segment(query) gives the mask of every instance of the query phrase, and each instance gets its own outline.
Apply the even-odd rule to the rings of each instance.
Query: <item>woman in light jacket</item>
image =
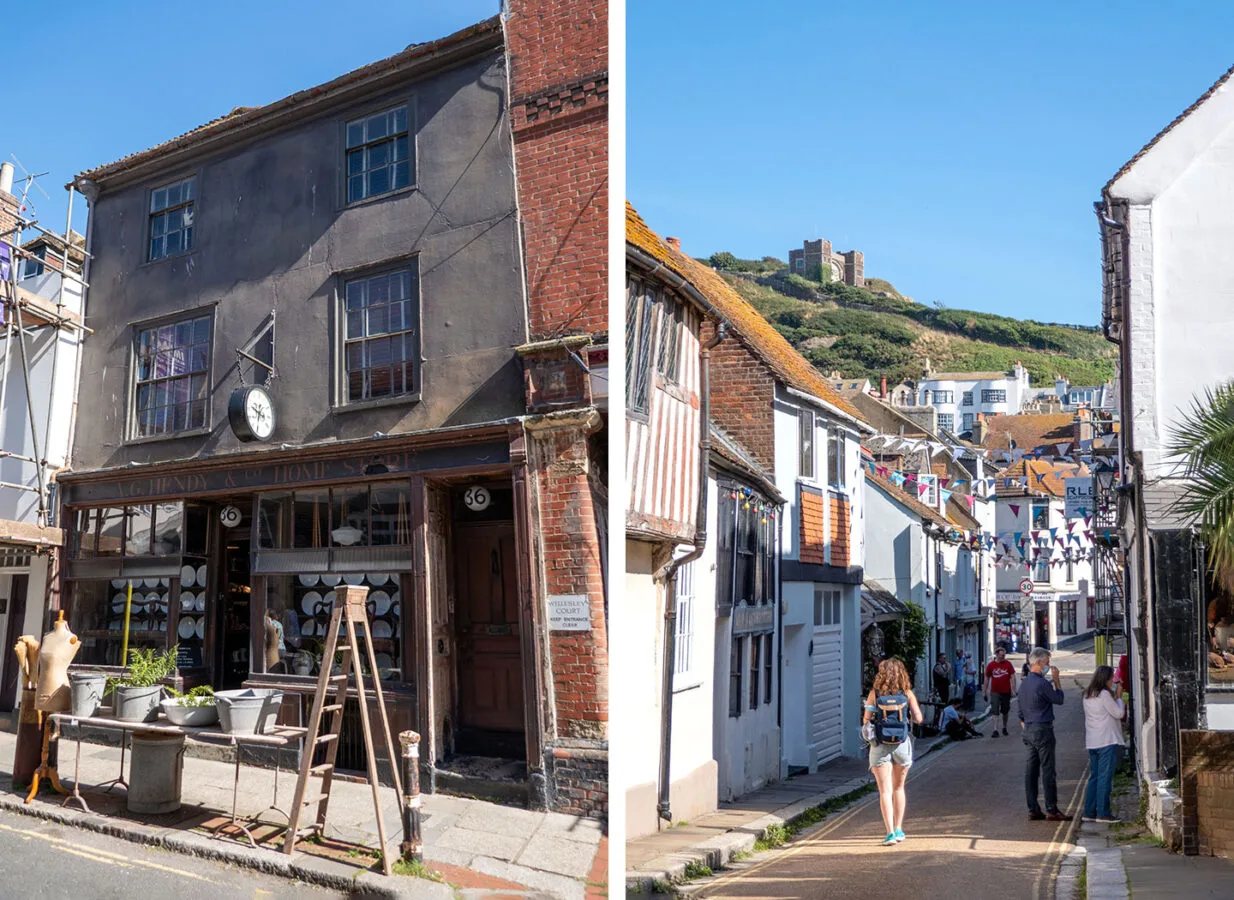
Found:
[[[1114,772],[1120,760],[1123,747],[1122,719],[1125,712],[1125,704],[1120,698],[1122,692],[1120,684],[1114,680],[1114,670],[1109,666],[1102,665],[1097,667],[1091,682],[1084,692],[1083,706],[1085,717],[1085,742],[1090,761],[1090,774],[1087,786],[1083,819],[1105,823],[1118,822],[1111,809],[1111,794]]]

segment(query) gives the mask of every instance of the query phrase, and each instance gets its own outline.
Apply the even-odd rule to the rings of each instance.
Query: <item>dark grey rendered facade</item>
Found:
[[[395,730],[420,731],[428,790],[449,785],[452,761],[483,755],[510,760],[514,792],[534,806],[552,806],[552,774],[545,775],[547,634],[532,594],[534,529],[526,493],[523,373],[515,348],[528,340],[502,29],[492,20],[258,109],[241,110],[155,148],[80,175],[76,184],[90,199],[87,326],[72,471],[61,478],[62,523],[70,530],[59,601],[84,643],[78,662],[107,669],[120,663],[117,600],[135,580],[139,589],[129,624],[130,646],[179,646],[185,684],[281,686],[284,722],[302,721],[321,667],[320,642],[339,580],[368,585],[378,661]],[[236,387],[266,381],[266,370],[236,351],[273,363],[276,376],[268,384],[278,420],[270,440],[241,442],[228,423],[228,402]],[[345,716],[340,765],[364,768],[351,708]],[[280,623],[282,646],[268,645],[267,610]],[[353,310],[349,284],[364,282]]]

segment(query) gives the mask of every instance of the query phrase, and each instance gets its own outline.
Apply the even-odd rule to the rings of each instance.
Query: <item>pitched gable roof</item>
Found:
[[[1125,175],[1165,137],[1223,87],[1234,75],[1234,67],[1231,67],[1196,100],[1159,132],[1116,172],[1103,187],[1103,192],[1109,192],[1115,182]]]
[[[907,492],[887,479],[867,470],[865,477],[892,500],[913,513],[938,525],[945,527],[950,527],[951,523],[937,511],[922,503]]]
[[[1058,499],[1065,496],[1064,478],[1088,475],[1089,470],[1083,464],[1063,463],[1044,460],[1024,459],[1001,471],[996,482],[996,493],[999,497],[1012,496],[1024,496],[1028,494],[1047,494]],[[1027,491],[1017,483],[1013,486],[1007,486],[1004,479],[1011,478],[1017,479],[1027,477]]]
[[[721,277],[708,267],[683,254],[669,250],[677,266],[729,324],[738,339],[786,385],[815,397],[847,415],[868,425],[859,411],[837,393],[819,371],[789,344],[783,336]]]
[[[1038,414],[994,415],[986,418],[987,434],[983,445],[986,449],[1010,451],[1013,440],[1017,449],[1028,451],[1041,446],[1049,446],[1074,440],[1074,416],[1070,413],[1060,414]]]
[[[626,223],[625,230],[627,243],[651,257],[674,272],[681,278],[687,278],[686,274],[680,268],[671,250],[666,243],[645,221],[627,199],[626,206]]]

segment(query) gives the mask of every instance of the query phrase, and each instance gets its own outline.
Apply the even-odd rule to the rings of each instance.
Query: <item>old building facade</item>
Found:
[[[76,662],[105,668],[119,665],[119,597],[136,587],[130,646],[179,646],[180,674],[188,684],[282,686],[285,721],[302,720],[322,661],[319,648],[337,584],[367,585],[377,661],[394,728],[421,732],[426,789],[487,790],[465,763],[475,756],[506,759],[517,794],[531,806],[603,815],[607,794],[597,766],[557,771],[562,746],[604,752],[603,670],[606,654],[602,584],[561,592],[544,579],[563,559],[552,535],[567,524],[542,518],[537,478],[546,433],[528,413],[524,359],[529,333],[505,33],[496,17],[258,109],[242,109],[162,145],[81,174],[75,183],[90,199],[91,292],[73,473],[63,479],[62,510],[68,533],[62,604],[84,644]],[[587,466],[562,465],[580,450],[570,441],[553,464],[589,500]],[[271,659],[263,646],[268,612],[283,625],[287,652]],[[340,767],[362,768],[362,744],[340,754]],[[591,510],[580,503],[561,512],[588,522]]]

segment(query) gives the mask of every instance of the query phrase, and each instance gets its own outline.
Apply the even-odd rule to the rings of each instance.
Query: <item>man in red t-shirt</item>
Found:
[[[1016,677],[1015,666],[1006,659],[1005,649],[1001,645],[995,649],[995,658],[988,663],[985,672],[984,697],[988,703],[993,694],[992,716],[1002,715],[1002,735],[1006,736],[1011,697],[1016,688]],[[997,737],[999,733],[996,719],[993,737]]]

